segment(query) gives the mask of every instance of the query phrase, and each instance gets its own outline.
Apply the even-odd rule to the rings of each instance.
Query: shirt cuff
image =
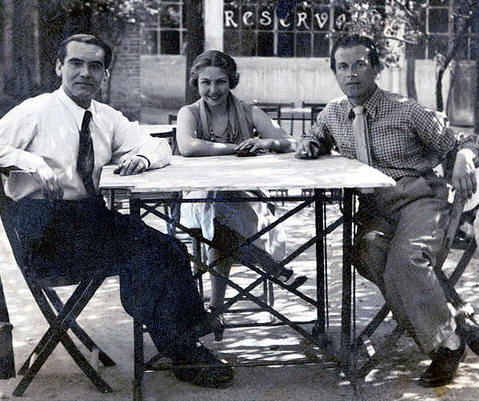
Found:
[[[16,162],[12,164],[18,168],[24,171],[32,173],[36,173],[38,169],[48,164],[45,161],[42,157],[32,153],[24,151],[17,152]]]
[[[151,163],[149,159],[147,159],[149,158],[143,155],[139,154],[138,153],[137,157],[140,157],[146,160],[147,164],[146,169],[149,169],[151,165]]]

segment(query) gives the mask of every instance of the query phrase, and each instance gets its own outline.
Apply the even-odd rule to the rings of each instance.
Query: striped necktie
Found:
[[[355,145],[357,157],[358,160],[369,165],[372,165],[371,150],[370,148],[368,127],[366,115],[364,113],[364,106],[356,106],[353,108],[354,118],[352,124],[352,130],[354,134],[355,140]]]
[[[81,129],[79,132],[79,147],[77,163],[77,171],[82,179],[84,185],[87,193],[91,196],[95,196],[97,194],[93,183],[92,174],[94,166],[94,151],[93,144],[89,127],[89,124],[93,114],[87,110],[84,114]]]

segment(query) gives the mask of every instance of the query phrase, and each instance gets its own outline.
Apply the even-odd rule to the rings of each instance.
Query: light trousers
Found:
[[[360,274],[377,285],[381,291],[396,320],[414,339],[420,348],[426,353],[433,351],[448,337],[454,333],[456,326],[452,310],[448,304],[442,288],[434,272],[434,266],[449,223],[449,205],[447,201],[448,191],[444,180],[431,174],[426,177],[404,177],[397,182],[396,187],[377,189],[373,194],[361,194],[359,210],[356,216],[359,228],[355,241],[354,264]]]

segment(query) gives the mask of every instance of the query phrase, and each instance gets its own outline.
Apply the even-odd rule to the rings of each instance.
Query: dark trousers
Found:
[[[103,272],[107,275],[120,275],[121,301],[126,311],[134,317],[141,318],[146,325],[156,346],[170,349],[187,342],[197,341],[191,328],[205,318],[204,308],[193,279],[185,247],[181,242],[148,226],[141,221],[108,209],[101,198],[76,201],[53,201],[26,199],[9,203],[5,210],[17,231],[23,248],[25,273],[40,279],[64,277],[75,283],[94,272]],[[134,308],[133,295],[138,296],[140,308]]]

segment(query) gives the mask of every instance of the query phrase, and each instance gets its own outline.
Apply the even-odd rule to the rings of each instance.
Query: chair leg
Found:
[[[30,367],[32,363],[32,358],[37,358],[40,353],[51,339],[54,333],[54,328],[57,324],[57,322],[60,318],[60,313],[56,315],[47,300],[45,296],[42,288],[34,284],[27,282],[36,302],[45,318],[50,325],[50,327],[37,344],[17,373],[20,375],[24,375]],[[69,308],[81,296],[80,293],[85,291],[86,287],[83,283],[81,291],[79,286],[69,299]],[[63,307],[62,310],[68,310]]]
[[[396,327],[382,346],[381,348],[366,360],[366,361],[356,372],[356,378],[360,379],[365,378],[368,374],[379,362],[387,353],[391,352],[391,350],[396,344],[399,340],[402,335],[403,335],[404,331],[401,327],[397,326]]]
[[[269,300],[268,298],[269,304],[269,306],[273,308],[274,306],[274,300],[275,302],[274,295],[273,284],[272,282],[268,280],[268,294]]]
[[[459,303],[457,306],[464,304],[454,288],[454,286],[461,276],[475,252],[477,246],[475,241],[471,241],[465,250],[453,273],[448,279],[440,268],[436,268],[436,273],[440,282],[444,289],[447,297],[455,303]],[[358,370],[358,378],[364,378],[377,365],[380,360],[397,342],[404,332],[404,329],[397,325],[386,342],[372,355],[368,359]],[[372,320],[356,339],[356,347],[362,344],[364,337],[370,337],[386,317],[390,310],[385,304]]]
[[[36,300],[50,326],[35,349],[34,353],[38,355],[34,362],[26,371],[23,378],[15,389],[12,395],[21,396],[57,345],[61,341],[67,351],[83,372],[101,392],[113,392],[110,387],[98,374],[79,350],[68,335],[67,331],[101,284],[103,279],[96,278],[95,280],[81,282],[77,287],[59,314],[56,317],[45,297],[39,288],[35,286],[29,285]]]
[[[143,324],[136,319],[135,319],[133,324],[134,338],[134,369],[133,392],[133,401],[143,401],[143,389],[144,367],[144,363]]]
[[[63,335],[60,333],[55,334],[47,343],[33,363],[25,373],[22,379],[13,392],[13,396],[22,396],[24,392],[59,342],[61,341],[67,351],[83,372],[97,388],[100,392],[105,393],[111,392],[113,391],[109,385],[102,379],[76,346],[68,335],[64,331]]]
[[[388,305],[383,305],[383,306],[357,338],[356,341],[356,347],[359,347],[363,342],[363,338],[371,336],[376,330],[387,316],[391,310],[386,306]]]
[[[87,349],[91,352],[98,350],[98,357],[100,361],[104,366],[109,367],[115,366],[116,364],[91,338],[78,324],[75,320],[70,327],[72,331]],[[59,297],[56,291],[50,288],[45,288],[44,290],[47,296],[58,313],[63,309],[63,303]]]
[[[202,260],[203,260],[202,255],[202,247],[201,242],[194,237],[192,237],[192,242],[193,254],[197,259]],[[204,300],[204,292],[202,275],[200,275],[197,280],[200,299]],[[195,276],[198,270],[199,270],[195,262],[194,271]]]

